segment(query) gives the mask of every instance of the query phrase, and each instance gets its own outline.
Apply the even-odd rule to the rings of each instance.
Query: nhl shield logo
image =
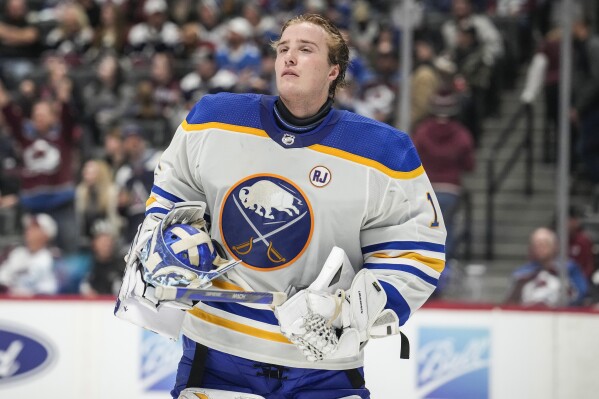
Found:
[[[310,241],[314,225],[312,208],[305,194],[292,182],[280,176],[267,174],[263,174],[249,177],[235,184],[226,195],[221,209],[221,234],[223,243],[231,254],[249,268],[264,271],[275,270],[292,264],[306,249]]]
[[[282,143],[289,146],[289,145],[293,145],[293,144],[295,140],[295,136],[291,134],[285,133],[281,139]]]

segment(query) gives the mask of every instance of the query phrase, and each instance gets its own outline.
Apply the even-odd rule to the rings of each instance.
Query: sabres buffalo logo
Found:
[[[313,212],[306,196],[296,185],[281,176],[261,174],[248,177],[235,184],[225,196],[221,212],[221,235],[224,243],[231,254],[249,268],[265,271],[286,267],[295,261],[304,251],[308,245],[313,231]]]

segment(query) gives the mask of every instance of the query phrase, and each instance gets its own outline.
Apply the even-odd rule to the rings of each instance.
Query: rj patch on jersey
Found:
[[[305,251],[312,235],[314,224],[312,208],[305,194],[292,182],[280,176],[271,174],[260,174],[248,177],[235,184],[225,196],[221,211],[221,234],[224,244],[233,256],[242,261],[244,265],[257,270],[268,271],[282,268],[290,265]]]

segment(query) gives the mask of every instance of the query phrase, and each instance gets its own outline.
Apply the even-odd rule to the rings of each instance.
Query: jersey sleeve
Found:
[[[370,197],[361,233],[361,247],[364,258],[363,267],[372,271],[379,280],[387,295],[387,303],[386,307],[396,312],[403,326],[412,313],[422,306],[436,288],[438,280],[445,264],[445,244],[446,232],[436,197],[428,178],[421,165],[410,171],[386,175],[372,170],[369,182]],[[417,158],[414,147],[408,150]]]

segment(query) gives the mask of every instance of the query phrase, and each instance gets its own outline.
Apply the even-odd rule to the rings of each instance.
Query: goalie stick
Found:
[[[191,288],[159,285],[155,287],[155,295],[158,300],[165,301],[182,300],[222,302],[250,303],[265,304],[274,306],[278,306],[286,301],[287,295],[283,292],[267,292],[245,291],[234,291],[213,289]]]

